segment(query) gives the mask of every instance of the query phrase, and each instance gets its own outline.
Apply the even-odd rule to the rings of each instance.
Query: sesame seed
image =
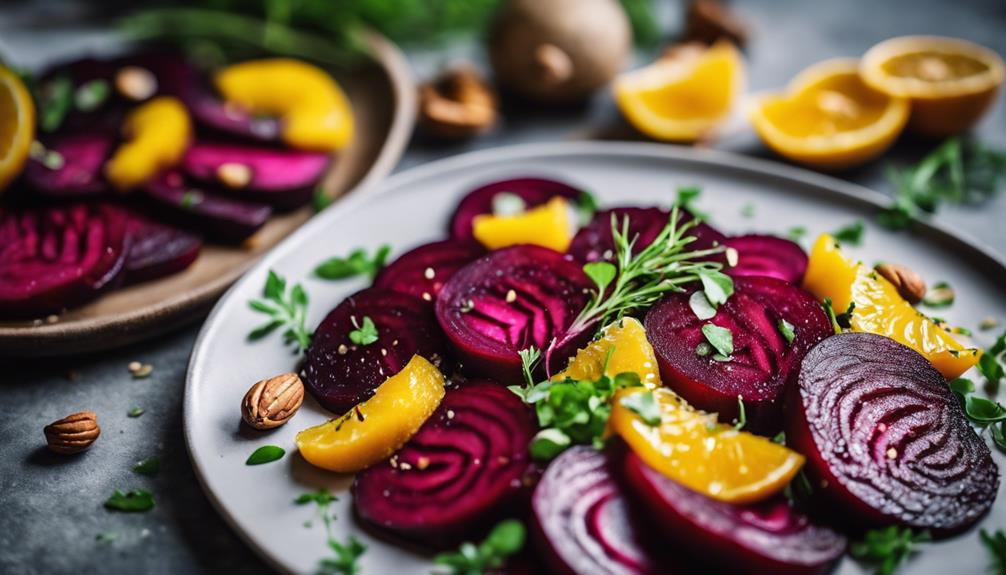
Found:
[[[898,453],[896,449],[892,447],[887,450],[886,454],[889,459],[894,459],[897,457]]]
[[[344,344],[340,344],[338,348],[337,347],[337,351],[340,355],[344,355],[349,352],[348,351],[348,347]]]
[[[448,409],[446,414],[448,419],[451,420],[453,420],[455,416],[455,412],[452,410]]]
[[[431,280],[434,279],[435,275],[435,270],[431,267],[427,267],[424,271],[424,276],[427,280]]]
[[[427,292],[423,292],[422,295],[422,299],[424,299],[426,301],[432,301],[432,296]]]
[[[515,291],[512,289],[507,292],[505,299],[506,303],[512,303],[517,300],[517,295]]]

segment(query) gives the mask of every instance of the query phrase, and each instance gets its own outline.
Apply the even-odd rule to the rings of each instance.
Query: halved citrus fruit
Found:
[[[719,42],[707,49],[686,47],[643,68],[620,75],[614,83],[615,100],[622,113],[632,125],[644,134],[659,140],[688,142],[704,137],[730,116],[745,85],[745,66],[740,52],[730,42]]]
[[[785,93],[765,95],[756,99],[751,112],[751,120],[756,131],[766,144],[781,155],[796,162],[827,170],[845,169],[867,162],[885,151],[899,135],[908,118],[909,106],[905,99],[889,96],[866,85],[858,75],[859,62],[854,59],[835,59],[822,62],[806,69],[790,82]]]
[[[0,192],[4,189],[21,171],[28,158],[35,131],[35,111],[31,95],[21,80],[10,68],[0,65]]]
[[[619,435],[644,462],[667,477],[693,490],[722,501],[739,504],[763,500],[781,491],[792,479],[804,464],[803,456],[764,437],[738,430],[729,425],[718,423],[716,415],[696,410],[668,388],[660,388],[650,392],[659,410],[659,421],[647,421],[632,406],[632,395],[648,392],[643,388],[626,388],[616,393],[609,422],[609,430]]]
[[[661,382],[654,351],[646,337],[645,328],[637,319],[628,317],[612,323],[604,328],[599,338],[578,351],[575,357],[571,358],[566,369],[558,374],[553,379],[562,380],[568,377],[578,380],[598,380],[602,373],[610,377],[627,372],[636,373],[644,386],[652,389],[660,386]]]
[[[980,119],[995,100],[996,92],[1006,76],[1006,67],[998,54],[982,46],[960,39],[932,36],[906,36],[887,40],[871,48],[861,60],[860,72],[865,82],[876,89],[893,96],[911,99],[910,129],[918,134],[930,136],[946,136],[966,131]]]

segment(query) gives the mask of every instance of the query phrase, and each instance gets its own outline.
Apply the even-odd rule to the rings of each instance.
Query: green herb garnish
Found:
[[[131,418],[137,418],[141,416],[145,413],[144,409],[140,407],[133,407],[127,412],[127,416]]]
[[[185,209],[191,209],[203,202],[204,197],[201,192],[194,190],[186,190],[183,194],[179,202],[179,206]]]
[[[369,316],[363,316],[362,324],[358,325],[356,321],[356,317],[352,315],[351,319],[355,329],[349,332],[349,337],[351,342],[357,345],[369,345],[379,340],[379,335],[376,326]]]
[[[280,459],[286,454],[283,448],[273,445],[266,445],[256,449],[246,460],[246,465],[260,465],[276,461]]]
[[[923,304],[932,308],[943,308],[951,306],[954,302],[955,294],[953,288],[946,282],[938,282],[928,289],[922,301]]]
[[[807,228],[802,226],[797,226],[790,228],[787,232],[787,237],[792,241],[797,242],[804,237],[805,237],[808,232]]]
[[[312,198],[312,206],[315,213],[319,213],[334,203],[334,198],[331,197],[323,186],[319,184],[315,189]]]
[[[153,456],[142,460],[132,467],[132,471],[142,475],[153,476],[158,474],[160,470],[161,464],[160,458],[156,456]]]
[[[331,526],[334,516],[329,511],[332,503],[339,500],[326,489],[322,488],[317,491],[303,493],[293,501],[298,505],[305,505],[313,503],[317,506],[316,513],[322,520],[325,528],[328,546],[334,553],[335,557],[322,559],[319,564],[319,572],[326,574],[354,575],[360,572],[358,561],[367,548],[351,535],[345,543],[341,543],[334,538],[331,532]],[[306,521],[303,526],[308,527],[313,526],[313,521]]]
[[[793,325],[786,320],[782,318],[780,318],[777,324],[777,326],[780,332],[786,340],[788,344],[792,344],[795,337],[795,330]]]
[[[441,553],[434,558],[435,563],[450,568],[449,575],[481,575],[493,570],[503,567],[507,558],[517,553],[523,548],[526,538],[526,530],[521,522],[513,519],[508,519],[497,524],[482,543],[477,545],[471,542],[462,543],[457,552]]]
[[[696,290],[689,298],[689,305],[692,311],[699,320],[707,320],[713,318],[717,312],[716,308],[710,303],[703,290]]]
[[[917,545],[932,540],[927,532],[914,533],[910,528],[901,528],[897,526],[892,526],[887,528],[871,530],[866,532],[863,541],[855,543],[851,546],[851,553],[853,557],[876,568],[875,575],[891,575],[897,567],[918,550]]]
[[[707,342],[717,351],[719,355],[725,358],[729,358],[732,354],[734,350],[732,333],[729,329],[710,323],[708,323],[702,326],[701,330]]]
[[[734,424],[734,429],[738,431],[742,430],[746,426],[747,422],[746,413],[746,408],[742,396],[738,394],[737,398],[738,408],[738,417]]]
[[[119,490],[115,490],[112,496],[105,501],[104,505],[107,509],[126,512],[144,512],[154,508],[155,502],[152,494],[147,491],[138,489],[125,492]]]
[[[709,217],[707,213],[699,210],[695,205],[696,200],[701,196],[702,190],[696,186],[687,186],[683,187],[679,187],[677,191],[677,195],[674,206],[685,210],[698,219],[708,221]]]
[[[988,572],[1000,575],[1006,574],[1006,533],[1001,529],[991,532],[981,529],[979,533],[980,540],[989,553],[991,561],[988,568]]]
[[[986,386],[991,393],[997,393],[999,389],[1001,381],[1006,375],[1003,365],[1006,354],[1006,331],[996,339],[992,346],[986,349],[979,359],[977,367],[982,374],[986,379]]]
[[[756,213],[756,209],[755,204],[747,203],[742,206],[740,214],[746,218],[753,218]]]
[[[639,416],[646,425],[653,427],[659,425],[661,421],[661,410],[655,399],[654,394],[650,391],[628,394],[620,400],[620,404]]]
[[[280,328],[284,328],[283,336],[284,344],[296,343],[296,352],[303,352],[311,343],[311,333],[306,329],[305,324],[308,302],[308,296],[300,283],[296,284],[287,292],[287,284],[285,279],[270,269],[263,291],[264,299],[249,300],[249,306],[255,311],[267,315],[271,318],[269,322],[258,327],[249,333],[248,339],[255,341],[262,338]]]
[[[865,224],[861,221],[857,221],[853,223],[842,227],[832,233],[834,239],[841,244],[853,245],[856,246],[861,245],[863,236],[865,231]]]
[[[372,281],[384,266],[391,249],[389,245],[381,245],[371,257],[364,249],[355,249],[346,257],[333,257],[321,263],[315,268],[314,273],[319,278],[330,280],[340,280],[363,275]]]
[[[581,189],[575,202],[575,207],[578,221],[581,226],[587,225],[593,218],[598,209],[598,203],[595,197],[588,191]]]
[[[69,76],[60,75],[53,78],[42,85],[37,96],[39,111],[39,121],[42,131],[49,133],[55,132],[62,124],[72,107],[74,90],[73,83]]]
[[[75,92],[74,101],[77,109],[83,112],[90,112],[99,108],[108,98],[111,93],[111,88],[108,81],[98,78],[87,82],[79,86]]]
[[[98,533],[95,537],[95,541],[99,543],[108,544],[114,542],[118,538],[118,534],[114,532],[104,532]]]

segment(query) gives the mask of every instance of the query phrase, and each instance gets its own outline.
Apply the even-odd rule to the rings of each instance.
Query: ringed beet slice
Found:
[[[788,404],[787,442],[807,457],[805,469],[817,495],[835,507],[857,527],[872,527],[896,524],[931,531],[935,537],[964,531],[991,508],[999,486],[999,474],[986,444],[967,422],[957,399],[939,372],[917,352],[886,337],[867,333],[843,333],[822,341],[805,357]]]
[[[447,392],[439,407],[407,444],[392,458],[357,475],[352,488],[357,516],[366,524],[399,538],[440,548],[455,545],[462,540],[477,540],[500,519],[519,513],[535,474],[527,448],[536,430],[531,412],[516,395],[498,384],[488,381],[472,381]]]
[[[131,245],[126,258],[124,273],[124,281],[128,284],[138,283],[164,277],[186,269],[197,259],[203,244],[199,236],[187,231],[154,221],[142,215],[134,213],[129,215],[128,232],[131,239]]]
[[[829,528],[813,524],[781,497],[757,504],[740,506],[717,501],[684,487],[649,467],[635,454],[626,450],[622,466],[628,494],[640,510],[645,512],[671,544],[699,560],[712,563],[725,569],[730,573],[753,575],[811,575],[827,573],[844,554],[847,542],[845,537]]]
[[[0,317],[11,318],[35,317],[79,305],[96,297],[119,279],[130,244],[127,229],[127,216],[121,209],[106,203],[79,203],[71,205],[0,213]]]
[[[589,223],[578,231],[571,242],[568,252],[580,261],[591,262],[600,260],[613,261],[615,245],[612,235],[612,215],[616,218],[620,229],[625,217],[629,219],[628,238],[637,237],[634,247],[635,253],[650,245],[668,223],[671,212],[656,208],[619,207],[597,212]],[[703,222],[698,222],[688,233],[695,238],[686,248],[690,250],[708,249],[724,241],[725,236],[714,228]],[[692,215],[680,208],[679,213],[679,224],[693,220]]]
[[[308,390],[322,406],[340,415],[360,402],[370,398],[378,386],[401,370],[415,354],[421,355],[439,368],[444,360],[446,346],[430,307],[422,299],[379,288],[367,288],[347,298],[330,312],[316,330],[306,356],[303,374]],[[370,318],[378,331],[378,339],[371,344],[359,345],[351,341],[349,334],[364,323],[364,318]]]
[[[156,207],[158,213],[179,225],[198,229],[208,237],[215,240],[228,243],[239,243],[253,234],[266,223],[272,212],[268,205],[231,199],[207,192],[187,185],[182,175],[176,171],[169,171],[157,177],[145,187],[145,195]]]
[[[311,200],[316,185],[324,175],[331,161],[330,154],[296,150],[276,149],[210,142],[198,142],[188,149],[182,161],[182,168],[189,177],[205,184],[213,185],[222,192],[242,199],[269,204],[279,209],[292,209],[302,206]]]
[[[724,268],[724,272],[733,276],[765,276],[777,278],[796,284],[800,284],[808,264],[808,257],[799,245],[789,240],[769,235],[753,235],[730,237],[722,243],[737,250],[738,262],[736,266]]]
[[[111,154],[116,139],[113,134],[94,131],[84,134],[74,134],[45,139],[47,154],[55,154],[62,161],[62,165],[47,166],[43,159],[31,158],[25,168],[23,175],[25,183],[43,196],[63,198],[72,198],[97,195],[106,192],[109,188],[101,172],[105,162]]]
[[[444,284],[459,269],[486,253],[477,243],[459,242],[451,239],[422,245],[407,252],[382,269],[375,279],[374,286],[379,287],[422,298],[427,301],[433,301],[440,292]]]
[[[472,222],[477,215],[493,213],[493,202],[497,194],[504,193],[514,194],[523,200],[526,208],[534,207],[545,203],[555,196],[560,196],[572,201],[579,197],[581,190],[562,182],[541,178],[517,178],[494,182],[475,189],[467,194],[459,203],[451,218],[449,231],[452,238],[457,240],[474,241]]]
[[[692,405],[703,410],[718,413],[721,421],[730,422],[738,417],[738,395],[743,399],[749,430],[766,434],[778,431],[782,424],[782,407],[787,379],[810,348],[833,333],[833,329],[821,306],[810,294],[785,281],[768,277],[739,277],[734,280],[734,293],[710,320],[699,320],[688,303],[692,292],[671,294],[659,301],[645,316],[646,335],[654,348],[663,381]],[[715,349],[711,350],[702,329],[708,323],[730,330],[734,352],[729,361],[718,361]],[[784,321],[792,327],[793,339],[789,343],[784,332]],[[707,352],[704,356],[697,353],[703,346]]]
[[[532,496],[532,533],[554,572],[570,575],[589,574],[667,574],[674,571],[669,562],[660,557],[661,543],[649,536],[648,530],[630,515],[624,491],[610,473],[608,457],[590,446],[575,446],[566,450],[548,465]]]
[[[546,248],[530,245],[519,245],[494,251],[458,270],[445,284],[436,302],[437,319],[456,350],[462,369],[471,374],[495,379],[505,384],[517,384],[522,381],[521,362],[518,352],[532,346],[544,350],[553,339],[563,340],[567,329],[587,302],[592,284],[579,265],[567,256]],[[572,337],[551,357],[552,367],[565,367],[566,361],[592,334],[586,329],[579,337]]]

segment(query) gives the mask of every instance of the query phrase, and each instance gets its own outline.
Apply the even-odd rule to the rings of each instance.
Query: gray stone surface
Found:
[[[194,325],[158,340],[95,356],[38,361],[7,360],[0,367],[0,573],[114,573],[263,572],[267,569],[213,510],[193,474],[183,441],[181,406],[185,368],[199,326]],[[750,86],[754,90],[780,86],[805,66],[826,58],[859,55],[872,44],[889,36],[913,33],[943,34],[968,38],[1006,53],[1006,1],[898,0],[762,0],[737,3],[756,29],[749,53]],[[610,98],[603,94],[583,110],[545,110],[509,103],[503,125],[488,137],[466,145],[435,145],[418,138],[411,144],[399,170],[465,151],[531,141],[555,141],[588,137],[635,138],[619,122]],[[73,2],[0,4],[0,50],[13,62],[34,65],[81,47],[100,50],[106,42],[94,27],[82,28]],[[104,434],[91,451],[79,457],[58,458],[47,453],[41,431],[43,424],[81,408],[97,411]],[[1002,252],[1006,247],[1006,198],[1001,196],[981,206],[945,208],[938,217]],[[101,504],[115,489],[145,488],[156,494],[157,509],[144,515],[106,512]],[[478,55],[472,46],[462,44],[445,51],[409,54],[421,76],[458,55]],[[1005,146],[1003,101],[976,132],[982,141]],[[886,160],[840,176],[885,191],[890,190],[882,175]],[[717,145],[723,149],[770,158],[750,132],[742,132]],[[902,141],[888,158],[895,163],[915,161],[929,146]],[[129,471],[134,462],[156,454],[162,459],[162,472],[150,479]],[[149,379],[133,380],[125,366],[133,360],[151,363],[155,369]],[[109,544],[95,541],[99,532],[118,534]],[[133,420],[125,414],[136,405],[147,411]],[[667,7],[669,30],[678,24]]]

